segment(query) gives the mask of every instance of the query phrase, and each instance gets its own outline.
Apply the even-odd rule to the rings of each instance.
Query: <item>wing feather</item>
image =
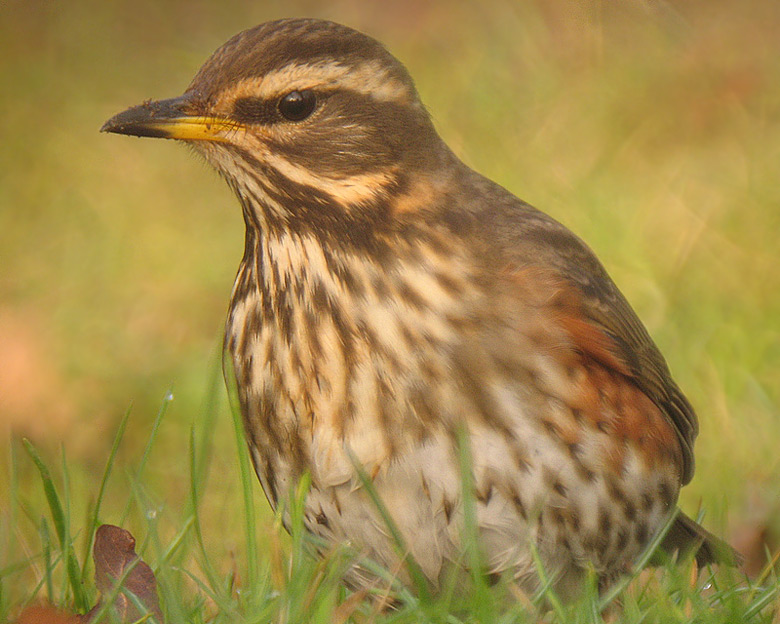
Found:
[[[472,231],[480,236],[481,248],[489,271],[507,271],[540,270],[555,276],[561,283],[563,292],[570,292],[577,301],[578,313],[564,318],[563,323],[582,349],[602,364],[628,377],[658,407],[673,426],[681,447],[683,460],[682,485],[690,482],[694,471],[693,443],[698,433],[698,421],[692,406],[673,379],[665,360],[643,324],[590,248],[572,232],[549,216],[516,198],[500,187],[494,186],[492,190],[498,201],[489,207],[472,208],[472,215],[481,225]],[[474,183],[477,187],[492,183],[483,179]],[[484,198],[487,188],[476,188],[477,193]]]

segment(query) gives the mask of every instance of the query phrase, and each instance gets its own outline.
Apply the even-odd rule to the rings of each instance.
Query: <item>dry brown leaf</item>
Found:
[[[58,609],[48,604],[29,606],[19,616],[14,624],[90,624],[101,608],[104,600],[114,592],[117,582],[121,580],[123,589],[116,596],[111,607],[114,614],[114,619],[127,624],[134,622],[148,613],[152,614],[158,623],[162,624],[163,620],[156,589],[156,580],[151,568],[135,554],[135,540],[131,533],[119,527],[111,525],[102,525],[97,529],[93,551],[96,585],[101,594],[101,600],[85,615],[79,615]],[[126,593],[128,591],[133,594],[143,606],[144,610],[139,610],[134,602]],[[100,619],[108,621],[108,617]]]
[[[86,621],[86,617],[60,610],[48,604],[28,606],[19,616],[14,624],[81,624]]]
[[[139,619],[147,612],[152,614],[159,623],[163,621],[156,588],[156,580],[151,568],[135,554],[135,540],[130,532],[112,525],[101,525],[96,532],[93,554],[96,569],[95,576],[96,585],[101,594],[101,601],[86,615],[89,622],[101,607],[103,600],[114,592],[117,582],[121,580],[123,589],[116,595],[112,607],[117,618],[122,622],[130,623]],[[140,611],[126,592],[132,593],[144,607],[146,611]]]

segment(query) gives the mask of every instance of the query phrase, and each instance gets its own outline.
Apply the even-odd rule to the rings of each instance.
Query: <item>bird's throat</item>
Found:
[[[323,448],[349,448],[359,454],[361,449],[383,449],[388,457],[406,437],[421,435],[425,422],[405,423],[396,415],[407,412],[401,405],[419,402],[419,415],[426,412],[425,404],[436,400],[422,392],[418,379],[432,375],[446,376],[446,353],[458,338],[453,319],[466,319],[469,300],[474,294],[461,264],[452,257],[443,262],[443,248],[414,242],[415,248],[404,249],[381,265],[363,252],[339,250],[324,245],[317,237],[307,234],[254,231],[247,235],[247,248],[236,278],[226,330],[226,341],[239,383],[242,410],[259,447],[265,449],[263,461],[273,463],[273,457],[286,458],[286,471],[295,476],[298,466],[290,458],[300,458],[300,467],[345,461],[345,456],[311,460]],[[258,472],[283,470],[280,466],[258,467]]]

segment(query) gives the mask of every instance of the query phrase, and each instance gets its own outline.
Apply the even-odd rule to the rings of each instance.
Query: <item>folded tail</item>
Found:
[[[722,564],[730,566],[740,566],[743,560],[742,556],[727,543],[709,532],[689,517],[683,513],[679,512],[671,529],[667,532],[661,545],[661,550],[670,555],[678,552],[683,556],[693,553],[700,568],[709,564]]]

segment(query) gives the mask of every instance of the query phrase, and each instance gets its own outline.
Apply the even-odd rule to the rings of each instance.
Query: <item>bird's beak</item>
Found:
[[[236,130],[238,124],[234,121],[219,117],[199,114],[194,110],[193,99],[188,93],[179,97],[157,101],[148,101],[115,115],[102,126],[101,131],[142,137],[165,138],[195,141],[210,141],[225,142],[229,133]]]

